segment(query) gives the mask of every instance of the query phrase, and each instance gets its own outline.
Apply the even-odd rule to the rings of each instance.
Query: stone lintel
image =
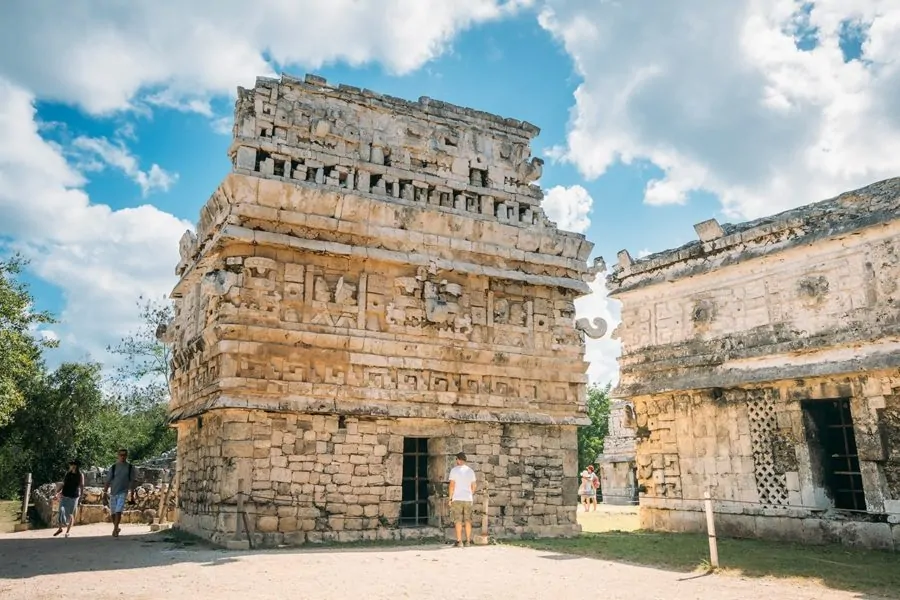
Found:
[[[612,463],[631,462],[635,461],[636,453],[632,452],[627,454],[623,453],[617,454],[602,454],[597,456],[594,462],[603,464],[608,463]]]

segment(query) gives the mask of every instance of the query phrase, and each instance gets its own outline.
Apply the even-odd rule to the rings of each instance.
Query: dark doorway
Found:
[[[802,406],[808,417],[807,422],[811,453],[814,465],[818,463],[823,485],[833,499],[835,508],[854,510],[866,510],[866,505],[849,401],[847,398],[838,400],[806,401]]]
[[[428,453],[428,438],[404,438],[402,492],[400,519],[400,526],[424,526],[428,524],[429,512]]]

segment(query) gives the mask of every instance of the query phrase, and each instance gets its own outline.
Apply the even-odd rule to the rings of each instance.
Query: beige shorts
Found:
[[[473,503],[470,501],[453,501],[450,505],[450,509],[451,517],[454,523],[458,523],[462,522],[469,523],[472,521],[472,507]]]

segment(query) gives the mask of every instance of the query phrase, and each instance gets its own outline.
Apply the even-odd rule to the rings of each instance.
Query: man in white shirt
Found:
[[[461,452],[456,455],[456,465],[451,471],[449,477],[449,500],[451,516],[454,522],[457,540],[455,546],[460,547],[471,544],[472,538],[472,510],[476,481],[475,473],[466,463],[466,455]],[[466,540],[464,545],[462,538],[462,526],[465,522]]]

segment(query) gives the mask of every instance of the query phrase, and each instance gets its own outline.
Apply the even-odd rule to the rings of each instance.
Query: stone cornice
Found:
[[[467,262],[449,260],[414,252],[409,253],[294,237],[289,235],[254,230],[232,225],[225,225],[211,239],[203,253],[203,258],[189,267],[173,291],[173,296],[183,295],[185,286],[196,282],[196,273],[203,273],[207,270],[201,267],[202,263],[211,259],[210,250],[229,242],[235,242],[325,253],[337,256],[345,256],[360,260],[369,260],[416,266],[434,266],[439,269],[474,275],[479,275],[521,282],[537,286],[558,287],[572,290],[581,294],[590,294],[590,287],[584,281],[569,278],[535,275],[516,270],[496,268]]]
[[[469,409],[433,404],[410,405],[393,402],[361,402],[332,399],[301,397],[290,397],[274,400],[249,396],[235,396],[222,394],[205,398],[170,411],[169,418],[174,422],[200,416],[206,412],[219,409],[261,410],[271,412],[342,415],[387,418],[423,418],[453,421],[510,424],[532,424],[566,426],[582,426],[590,424],[590,419],[584,416],[567,415],[560,416],[537,412],[519,412],[491,410],[474,407]]]
[[[900,214],[900,178],[892,178],[843,194],[834,198],[794,209],[769,217],[735,225],[725,224],[720,229],[721,236],[691,242],[679,248],[651,255],[633,263],[627,253],[621,254],[620,262],[607,278],[607,287],[613,297],[637,289],[711,272],[723,267],[827,239],[840,237],[872,227],[883,226],[897,221]]]
[[[627,375],[623,370],[623,381],[613,392],[616,396],[631,397],[655,394],[741,386],[818,377],[840,376],[889,369],[897,370],[900,365],[900,350],[895,343],[888,343],[882,348],[871,348],[866,355],[848,356],[844,353],[833,352],[834,357],[829,359],[825,350],[820,358],[791,362],[791,355],[771,353],[768,357],[767,364],[754,365],[748,362],[719,360],[705,362],[701,359],[691,364],[665,370],[632,369]]]

